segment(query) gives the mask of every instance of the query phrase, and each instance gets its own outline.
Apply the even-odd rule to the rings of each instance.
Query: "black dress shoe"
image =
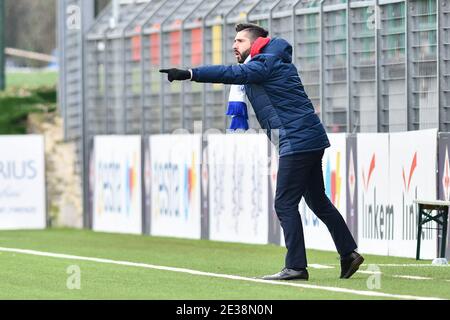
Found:
[[[359,268],[360,265],[364,262],[364,258],[356,252],[352,252],[349,256],[345,257],[341,257],[341,274],[340,278],[343,279],[347,279],[351,277]]]
[[[287,268],[282,269],[280,272],[273,275],[270,275],[262,277],[263,280],[307,280],[309,279],[309,275],[307,269],[303,269],[299,271]]]

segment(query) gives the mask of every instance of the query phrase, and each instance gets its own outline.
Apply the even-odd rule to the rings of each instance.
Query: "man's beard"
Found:
[[[250,54],[250,49],[249,49],[245,51],[241,54],[240,53],[240,58],[237,59],[238,63],[242,64],[243,63],[244,63],[247,58]]]

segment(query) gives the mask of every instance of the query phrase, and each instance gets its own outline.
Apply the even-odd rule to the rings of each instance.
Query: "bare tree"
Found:
[[[11,47],[43,53],[52,54],[56,47],[56,28],[57,0],[5,0],[5,42],[7,47]],[[17,64],[25,66],[34,66],[32,67],[42,66],[42,63],[21,59],[13,59]],[[97,14],[107,5],[109,4],[111,0],[95,0],[95,9]]]
[[[6,46],[43,53],[51,54],[56,47],[56,0],[5,0],[5,12],[5,38]],[[36,66],[40,65],[39,63],[26,61],[26,65]],[[24,64],[23,59],[20,64]]]

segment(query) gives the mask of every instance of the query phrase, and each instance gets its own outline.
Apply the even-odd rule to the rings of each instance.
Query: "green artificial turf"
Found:
[[[0,299],[187,299],[334,299],[386,299],[386,297],[373,297],[308,288],[291,287],[189,274],[170,271],[118,265],[7,252],[0,250]],[[84,230],[52,229],[41,231],[0,231],[0,247],[34,250],[55,253],[149,264],[161,266],[192,269],[205,272],[249,277],[253,278],[277,272],[283,267],[285,248],[272,245],[254,245],[131,235],[96,233]],[[393,294],[425,297],[450,298],[450,267],[431,266],[431,262],[411,259],[365,255],[366,260],[359,270],[374,270],[375,264],[382,273],[379,279],[379,288],[370,287],[374,275],[358,272],[349,280],[339,280],[339,261],[336,253],[313,250],[308,250],[308,263],[333,266],[332,270],[309,268],[310,282],[292,281],[297,283],[327,287],[335,287]],[[67,282],[71,275],[67,273],[69,267],[74,265],[80,269],[80,290],[68,290]],[[400,275],[428,277],[432,280],[419,280],[396,278]],[[380,264],[418,264],[425,266],[389,267]]]

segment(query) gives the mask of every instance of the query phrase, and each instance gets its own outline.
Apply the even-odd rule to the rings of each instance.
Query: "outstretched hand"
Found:
[[[187,80],[191,79],[191,74],[189,70],[184,70],[173,68],[169,69],[160,69],[159,72],[168,74],[168,79],[171,83],[172,82],[175,80]]]

